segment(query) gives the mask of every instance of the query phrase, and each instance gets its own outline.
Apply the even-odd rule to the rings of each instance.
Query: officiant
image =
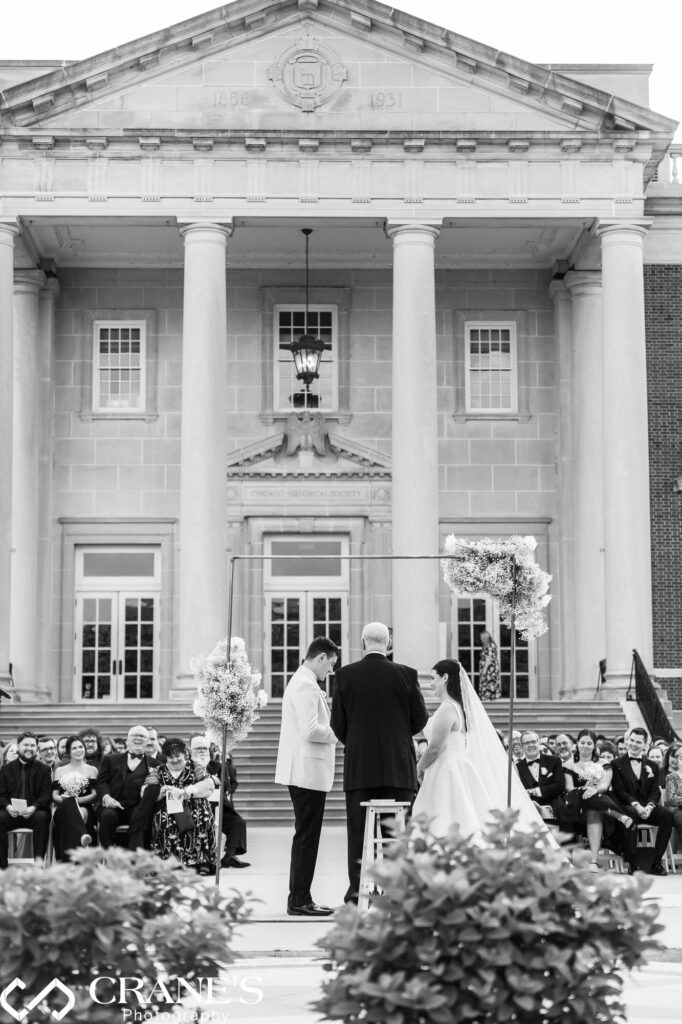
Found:
[[[5,764],[0,770],[0,870],[8,867],[8,833],[17,829],[31,829],[33,836],[33,856],[36,864],[42,864],[47,847],[50,817],[51,773],[49,768],[37,760],[38,750],[38,738],[33,732],[22,732],[17,739],[18,756],[16,760]]]

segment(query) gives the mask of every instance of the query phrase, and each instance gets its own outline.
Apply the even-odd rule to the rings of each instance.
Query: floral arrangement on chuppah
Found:
[[[479,540],[462,540],[450,534],[445,543],[446,558],[441,561],[445,581],[451,589],[462,594],[475,595],[486,594],[496,599],[499,605],[500,618],[505,625],[516,628],[526,640],[542,635],[548,629],[543,611],[552,599],[547,593],[552,577],[537,565],[534,554],[537,545],[536,538],[515,536],[502,540],[486,538]]]
[[[193,708],[194,713],[203,719],[209,738],[220,744],[224,742],[228,751],[245,738],[259,717],[258,713],[267,703],[267,693],[260,687],[261,675],[253,671],[247,659],[245,643],[241,638],[231,637],[229,659],[227,638],[220,641],[208,656],[203,655],[190,661],[190,667],[198,686],[198,693]]]

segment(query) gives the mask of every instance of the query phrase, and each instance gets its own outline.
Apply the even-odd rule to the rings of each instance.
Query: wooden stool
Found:
[[[371,892],[372,882],[369,876],[368,869],[376,862],[383,859],[383,846],[396,840],[395,836],[383,837],[381,829],[381,815],[389,816],[395,819],[396,831],[405,831],[405,808],[412,806],[407,802],[401,802],[388,799],[386,800],[372,800],[360,803],[366,810],[366,815],[361,866],[358,905],[359,910],[368,909]]]
[[[33,848],[33,831],[29,828],[16,828],[8,832],[8,865],[34,865]],[[28,842],[28,838],[30,838],[30,848]]]

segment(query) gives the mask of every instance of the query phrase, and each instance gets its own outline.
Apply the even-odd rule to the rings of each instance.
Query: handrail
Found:
[[[678,185],[682,184],[680,169],[682,153],[682,144],[678,143],[673,143],[669,148],[666,154],[663,158],[657,169],[654,180],[663,185]]]
[[[669,719],[651,679],[637,650],[633,648],[633,670],[635,678],[635,692],[636,700],[650,734],[650,739],[663,738],[668,744],[680,738]]]

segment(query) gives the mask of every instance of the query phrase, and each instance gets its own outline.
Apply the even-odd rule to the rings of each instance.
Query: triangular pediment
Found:
[[[521,133],[594,130],[672,132],[676,123],[631,103],[370,0],[238,0],[193,19],[9,89],[0,98],[0,122],[7,127],[109,133],[149,133],[179,130],[221,132],[315,131],[400,132],[407,134],[444,131]]]
[[[286,423],[283,431],[237,450],[230,455],[227,462],[227,475],[229,479],[247,478],[308,477],[365,478],[391,479],[391,459],[387,455],[333,432],[329,432],[322,417],[298,417],[294,415]]]

